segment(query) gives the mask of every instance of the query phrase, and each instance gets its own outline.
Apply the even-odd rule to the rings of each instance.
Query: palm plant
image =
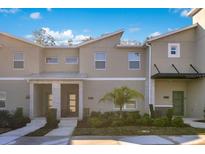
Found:
[[[134,99],[144,99],[144,95],[139,92],[135,90],[129,88],[125,86],[122,87],[113,89],[113,91],[107,93],[98,101],[101,102],[112,101],[115,105],[119,106],[120,110],[120,118],[122,115],[123,106],[127,103],[128,103]]]

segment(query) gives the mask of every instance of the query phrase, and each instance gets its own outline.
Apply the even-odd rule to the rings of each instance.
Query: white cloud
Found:
[[[20,11],[20,9],[16,8],[8,9],[4,9],[0,8],[0,13],[10,14],[14,14]]]
[[[185,9],[181,11],[180,15],[183,17],[187,17],[189,10],[187,9]]]
[[[133,32],[131,33],[136,32],[137,32],[141,29],[138,27],[131,27],[130,29],[129,27],[129,32]]]
[[[57,31],[51,30],[51,29],[47,27],[43,27],[43,29],[55,39],[56,43],[56,45],[68,45],[68,40],[73,39],[74,37],[72,30],[68,29],[63,31]]]
[[[52,8],[47,8],[47,11],[50,12],[52,11]]]
[[[151,34],[150,33],[149,37],[155,37],[161,35],[161,33],[159,32],[155,32]]]
[[[41,19],[42,18],[40,12],[34,12],[30,14],[30,18],[36,20],[37,19]]]
[[[187,17],[188,12],[192,9],[189,8],[177,8],[173,9],[169,9],[169,12],[173,13],[177,14],[176,13],[180,15],[182,17]]]
[[[76,35],[74,39],[73,38],[74,42],[75,43],[79,43],[86,40],[90,39],[90,36],[82,35]]]

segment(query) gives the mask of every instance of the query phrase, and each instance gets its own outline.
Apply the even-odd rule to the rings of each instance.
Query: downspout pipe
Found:
[[[151,43],[147,42],[146,45],[149,49],[149,54],[148,52],[149,56],[148,61],[148,67],[149,65],[148,70],[148,103],[151,104],[152,104],[152,100],[151,102],[152,98],[151,100],[152,96],[152,90],[151,86],[152,88],[151,81],[151,72],[152,58],[151,60],[152,54],[152,48]]]

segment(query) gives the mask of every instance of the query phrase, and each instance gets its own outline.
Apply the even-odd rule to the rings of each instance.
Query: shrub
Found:
[[[141,118],[141,114],[140,116],[139,111],[135,111],[131,112],[127,112],[126,117],[123,118],[124,123],[127,125],[135,125],[136,121],[136,119],[140,119]]]
[[[170,123],[171,123],[171,122],[173,118],[173,109],[168,109],[166,115],[167,118]]]
[[[17,108],[13,115],[12,115],[10,120],[9,123],[9,127],[13,129],[19,128],[25,126],[29,121],[30,123],[30,119],[29,118],[24,116],[23,113],[23,108]]]
[[[90,117],[88,120],[88,122],[90,126],[95,128],[99,128],[104,126],[104,120],[100,119],[102,118],[96,117]]]
[[[46,117],[47,123],[46,122],[46,127],[51,128],[57,128],[58,126],[59,121],[57,119],[57,109],[55,108],[52,108],[48,109],[48,112]]]
[[[114,120],[111,124],[111,126],[116,127],[121,126],[125,126],[125,122],[121,119],[118,119]]]
[[[153,106],[153,104],[149,104],[150,114],[151,112],[151,118],[155,118],[155,112]]]
[[[141,119],[140,120],[136,120],[136,123],[139,124],[146,126],[148,126],[152,125],[153,121],[150,117],[149,114],[145,113]]]
[[[101,112],[92,111],[90,116],[93,117],[100,117],[101,116]]]
[[[172,121],[172,126],[177,127],[184,127],[185,125],[183,119],[180,117],[174,117]]]
[[[154,119],[153,124],[154,126],[161,127],[166,127],[170,126],[170,124],[168,118],[164,117],[162,118],[160,118]]]
[[[9,127],[9,122],[11,118],[11,113],[10,115],[9,111],[5,110],[1,110],[0,113],[0,127],[5,128],[5,127]]]

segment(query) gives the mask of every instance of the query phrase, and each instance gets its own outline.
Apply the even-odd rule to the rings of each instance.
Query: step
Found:
[[[40,124],[40,126],[45,124],[46,122],[46,118],[35,118],[33,119],[32,119],[30,123],[27,124],[27,126],[39,126]]]
[[[77,120],[78,122],[77,118],[73,119],[75,118],[62,118],[61,120],[60,118],[59,127],[70,127],[68,126],[72,127],[76,127],[77,125]]]

